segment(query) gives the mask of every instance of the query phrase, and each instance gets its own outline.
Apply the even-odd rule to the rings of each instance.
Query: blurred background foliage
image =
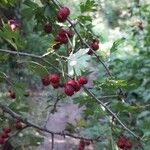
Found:
[[[150,148],[150,97],[150,0],[94,0],[63,0],[60,2],[66,5],[70,8],[71,12],[70,18],[78,23],[76,26],[81,35],[88,41],[95,35],[101,41],[100,46],[100,50],[96,53],[106,61],[114,77],[112,78],[107,78],[102,65],[98,63],[94,56],[92,60],[87,55],[78,61],[86,64],[87,61],[91,63],[95,67],[96,75],[94,82],[95,89],[93,91],[96,96],[110,95],[116,93],[118,88],[123,88],[126,96],[125,99],[126,103],[119,102],[121,101],[113,97],[109,102],[109,107],[119,114],[123,121],[128,124],[128,127],[140,135],[143,140],[143,146],[145,150],[149,150]],[[0,5],[1,28],[0,33],[0,48],[15,50],[41,55],[50,51],[50,49],[54,43],[53,41],[56,31],[59,27],[55,20],[55,7],[47,4],[47,1],[41,0],[1,0]],[[0,101],[9,104],[9,107],[29,118],[26,98],[22,96],[26,89],[35,89],[39,87],[40,81],[40,76],[43,71],[38,64],[32,63],[30,58],[15,57],[0,53],[0,73],[1,81],[4,77],[4,73],[10,78],[13,85],[6,85],[3,81],[0,85],[1,86]],[[112,149],[117,148],[111,143],[108,147],[112,133],[115,132],[113,139],[115,141],[117,136],[122,132],[119,128],[113,127],[113,130],[109,125],[108,120],[104,120],[103,126],[99,126],[97,120],[104,117],[106,115],[103,110],[99,109],[95,103],[92,104],[90,98],[82,94],[82,96],[78,96],[75,98],[75,102],[80,104],[86,106],[85,116],[86,124],[86,129],[81,132],[81,134],[93,137],[102,134],[104,138],[103,143],[96,143],[95,150],[99,150],[99,146]],[[4,93],[8,87],[14,88],[18,96],[16,102],[11,102],[5,97]],[[20,30],[14,33],[8,30],[7,21],[10,19],[16,19],[20,24]],[[43,24],[48,21],[52,22],[53,29],[52,34],[45,34],[43,31]],[[60,65],[56,55],[48,56],[48,60],[58,66]],[[65,46],[62,46],[58,54],[61,55],[65,55]],[[85,66],[77,65],[75,70],[80,70],[79,75],[81,70],[85,70]],[[54,70],[41,62],[48,72],[53,72]],[[76,44],[75,47],[77,49],[81,46],[78,41],[78,37],[75,37]],[[37,123],[41,123],[41,116],[36,115],[38,118]],[[132,114],[130,120],[127,116],[128,113]],[[136,148],[138,141],[135,141],[135,147],[132,149]],[[33,135],[29,135],[33,141],[34,140]],[[30,145],[37,143],[35,142],[27,143]],[[37,135],[37,142],[39,145],[39,138]],[[61,26],[67,27],[68,23]],[[129,136],[128,133],[123,133]],[[14,38],[15,42],[11,39]],[[35,121],[34,116],[32,119]]]

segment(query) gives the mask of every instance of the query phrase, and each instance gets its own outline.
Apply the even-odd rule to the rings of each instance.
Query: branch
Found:
[[[122,123],[122,121],[118,118],[116,114],[109,109],[102,101],[95,97],[95,95],[91,92],[84,86],[83,87],[84,89],[87,94],[91,97],[99,104],[103,106],[106,110],[106,111],[110,113],[123,128],[131,134],[138,139],[142,139],[139,136],[134,133]],[[9,53],[15,55],[13,54],[17,54],[25,56],[31,57],[42,60],[44,62],[48,64],[59,72],[61,73],[61,70],[60,69],[56,67],[48,61],[46,60],[45,60],[39,56],[37,55],[27,53],[17,52],[14,53],[14,51],[6,50],[4,50],[0,49],[0,52],[4,52]],[[27,125],[34,127],[40,130],[44,130],[46,133],[45,129],[39,127],[33,124],[34,125],[30,124],[27,123]],[[64,134],[68,136],[73,136],[71,137],[76,138],[76,136],[68,134]],[[54,133],[54,134],[62,135],[62,133]],[[65,75],[66,75],[70,78],[72,79],[66,72]],[[48,130],[47,132],[49,133],[53,133],[54,132],[52,132]],[[13,113],[12,114],[13,116]],[[81,138],[82,140],[82,137]]]
[[[107,111],[108,112],[112,115],[123,128],[131,134],[138,139],[140,139],[140,137],[133,132],[123,124],[123,123],[111,109],[108,108],[110,107],[108,107],[101,101],[97,98],[96,98],[94,94],[88,90],[84,85],[83,87],[86,93],[94,99],[95,99],[95,101],[106,109]]]
[[[97,138],[94,139],[82,137],[83,136],[73,135],[68,133],[62,132],[54,132],[47,129],[39,126],[35,124],[30,122],[26,119],[24,118],[20,115],[11,110],[9,107],[4,105],[0,103],[0,107],[4,112],[9,114],[12,118],[17,119],[19,118],[21,122],[25,124],[26,125],[25,128],[28,127],[32,127],[36,129],[44,132],[49,133],[52,135],[59,135],[64,137],[66,136],[76,139],[87,140],[94,141],[98,141]]]

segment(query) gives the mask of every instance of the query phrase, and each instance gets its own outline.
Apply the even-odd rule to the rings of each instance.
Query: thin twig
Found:
[[[16,136],[25,129],[29,127],[30,126],[26,125],[24,127],[16,132],[7,139],[7,141],[8,141],[14,137],[15,136]]]
[[[54,150],[54,134],[51,134],[51,150]]]
[[[91,92],[85,87],[83,87],[87,94],[89,95],[96,100],[97,104],[98,103],[106,109],[107,111],[108,112],[112,115],[123,128],[131,134],[138,139],[140,139],[140,137],[133,132],[122,123],[122,122],[113,111],[108,108],[110,107],[108,107],[101,101],[97,98],[96,99],[95,95]]]

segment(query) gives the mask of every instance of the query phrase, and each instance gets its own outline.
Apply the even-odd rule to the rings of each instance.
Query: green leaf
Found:
[[[3,82],[7,76],[4,74],[6,73],[0,72],[0,82]]]
[[[96,7],[97,5],[94,0],[87,0],[85,3],[83,2],[80,3],[80,7],[81,13],[89,12],[96,11]]]
[[[128,113],[129,112],[134,113],[138,111],[138,108],[134,106],[132,106],[126,103],[119,102],[115,101],[117,102],[113,102],[112,105],[113,109],[117,110],[115,111],[123,112],[127,112]]]
[[[34,10],[30,8],[26,8],[24,9],[23,9],[21,13],[22,13],[22,17],[28,19],[26,20],[30,20],[34,15]]]
[[[125,40],[125,38],[121,38],[121,39],[116,40],[113,44],[110,50],[111,54],[112,53],[118,50],[118,48]]]
[[[9,43],[17,50],[23,48],[24,45],[22,40],[21,42],[20,33],[18,29],[17,29],[14,33],[6,23],[5,25],[4,23],[3,28],[1,28],[0,33],[0,37],[4,39]]]
[[[44,66],[37,62],[31,61],[29,61],[28,64],[28,69],[32,72],[40,76],[44,76],[44,75],[48,74],[48,71],[45,66]]]
[[[38,7],[38,4],[33,2],[30,0],[25,0],[24,3],[26,5],[33,9]]]
[[[92,22],[92,20],[91,16],[87,16],[81,15],[82,16],[78,16],[79,21],[83,23],[83,24],[87,22]]]

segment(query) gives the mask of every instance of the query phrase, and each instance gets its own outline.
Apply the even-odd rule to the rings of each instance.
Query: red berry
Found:
[[[62,7],[62,9],[61,7],[57,13],[57,20],[60,22],[65,22],[66,21],[68,16],[69,16],[70,12],[70,11],[68,7]]]
[[[46,33],[50,33],[52,31],[52,27],[50,23],[46,23],[43,28],[43,29]]]
[[[68,80],[66,83],[66,85],[71,85],[74,89],[76,87],[76,83],[75,80]]]
[[[120,137],[117,142],[117,146],[122,149],[125,148],[126,144],[125,146],[126,142],[126,138],[122,137]]]
[[[11,131],[11,129],[6,127],[2,129],[4,130],[3,131],[6,133],[10,133]]]
[[[91,48],[96,51],[97,50],[99,49],[99,44],[96,42],[95,42],[91,44]]]
[[[76,83],[75,91],[78,92],[81,88],[81,86],[79,82],[77,81],[75,81]]]
[[[66,85],[64,89],[64,93],[69,96],[72,96],[74,93],[74,88],[70,85]]]
[[[81,86],[79,82],[74,80],[70,80],[68,81],[67,81],[66,85],[69,85],[73,87],[74,88],[74,92],[75,90],[76,92],[80,90]]]
[[[4,140],[1,136],[0,139],[0,145],[4,144]]]
[[[126,148],[131,149],[132,147],[132,142],[128,140],[127,140],[125,144]]]
[[[49,75],[42,77],[42,78],[41,81],[42,79],[42,83],[44,86],[48,86],[50,83]]]
[[[68,39],[66,35],[57,35],[55,39],[55,41],[60,43],[61,44],[67,44],[68,43]]]
[[[58,74],[51,74],[49,77],[49,79],[52,84],[56,84],[57,82],[57,85],[60,81],[60,78]]]
[[[89,49],[87,53],[88,55],[92,55],[93,54],[93,50],[91,49]]]
[[[78,81],[81,85],[87,84],[88,83],[88,79],[84,76],[81,76]]]
[[[84,150],[85,146],[85,144],[84,140],[80,140],[79,147],[79,149],[77,150]]]
[[[12,91],[10,93],[10,97],[13,99],[17,98],[16,97],[16,93]]]
[[[68,37],[70,37],[70,39],[73,35],[72,31],[70,29],[69,31],[62,28],[60,29],[59,29],[58,33],[55,39],[55,41],[59,43],[60,44],[67,44],[68,42]]]
[[[1,136],[4,140],[5,139],[9,137],[9,134],[4,132],[3,132]]]
[[[20,122],[18,122],[15,124],[15,128],[18,129],[22,129],[22,123]]]
[[[59,83],[54,83],[56,84],[52,84],[53,88],[57,89],[58,87],[59,89],[60,85]]]

